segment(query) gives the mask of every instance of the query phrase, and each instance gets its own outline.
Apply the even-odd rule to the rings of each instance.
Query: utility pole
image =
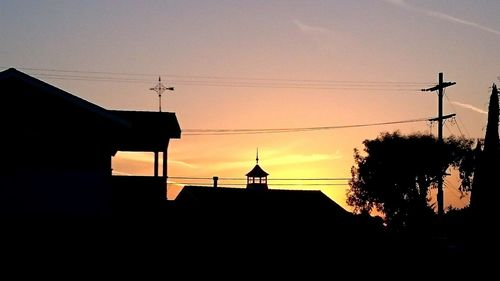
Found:
[[[166,87],[162,84],[161,80],[161,76],[160,78],[159,76],[158,83],[155,87],[149,89],[154,91],[158,94],[159,98],[159,112],[161,112],[161,97],[164,91],[167,90],[174,91],[174,87]]]
[[[438,83],[436,86],[427,89],[423,89],[420,91],[438,91],[438,117],[430,120],[436,120],[437,118],[438,124],[438,145],[442,147],[443,143],[443,121],[448,118],[454,117],[454,114],[443,116],[443,92],[444,88],[457,84],[454,82],[443,82],[443,72],[439,72]],[[438,178],[438,191],[437,195],[438,211],[438,216],[441,217],[444,215],[444,207],[443,184],[443,178],[446,171],[442,171],[440,176]]]

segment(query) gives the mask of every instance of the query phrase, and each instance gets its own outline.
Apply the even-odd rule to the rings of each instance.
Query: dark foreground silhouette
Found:
[[[0,139],[0,147],[2,151],[0,165],[0,217],[17,217],[22,218],[43,217],[110,217],[127,209],[131,211],[152,208],[146,202],[165,201],[167,150],[170,138],[180,138],[180,128],[175,114],[167,112],[149,112],[108,110],[73,95],[28,75],[11,68],[0,73],[0,85],[3,108],[0,112],[0,121],[2,132]],[[154,152],[154,177],[116,177],[112,175],[111,159],[118,151],[141,151]]]
[[[393,261],[425,256],[444,262],[457,261],[478,256],[477,252],[493,249],[497,239],[491,230],[496,226],[497,220],[485,221],[475,220],[473,216],[460,214],[436,228],[420,229],[409,232],[391,232],[384,227],[380,219],[348,213],[319,191],[290,191],[268,190],[266,173],[257,169],[248,173],[251,188],[239,190],[220,187],[188,187],[181,194],[178,201],[167,201],[165,197],[165,185],[167,178],[166,160],[168,143],[171,138],[180,138],[180,128],[174,113],[117,111],[107,110],[72,95],[14,69],[10,69],[0,73],[0,82],[5,108],[0,113],[2,128],[0,146],[3,150],[0,172],[0,214],[7,243],[17,248],[15,252],[26,258],[38,253],[37,260],[46,260],[57,248],[63,248],[61,257],[87,257],[83,253],[91,253],[89,260],[100,258],[103,252],[111,252],[114,257],[107,260],[109,266],[120,257],[134,261],[150,257],[168,257],[188,264],[209,262],[212,270],[223,269],[224,265],[239,263],[248,267],[236,277],[282,262],[294,265],[285,269],[288,273],[306,263],[330,261],[331,270],[338,270],[331,261],[339,259],[355,265],[360,272],[361,266],[374,262],[388,263],[381,269],[387,272]],[[154,152],[154,177],[112,177],[111,158],[118,150]],[[177,269],[166,263],[167,272]],[[16,238],[22,238],[22,243],[11,243]],[[357,276],[357,271],[352,271],[352,276]]]

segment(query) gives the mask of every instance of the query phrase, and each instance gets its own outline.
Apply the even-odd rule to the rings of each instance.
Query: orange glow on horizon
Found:
[[[255,136],[226,136],[222,137],[206,136],[186,136],[178,140],[173,140],[169,146],[168,165],[168,176],[173,177],[182,176],[208,178],[203,180],[180,179],[170,178],[167,190],[167,196],[169,200],[174,200],[185,184],[210,186],[214,183],[211,178],[217,175],[220,179],[217,185],[238,188],[245,188],[245,174],[255,166],[255,148],[259,145],[259,164],[269,175],[269,189],[285,189],[320,190],[338,204],[347,210],[353,210],[346,203],[347,180],[337,181],[277,181],[273,179],[320,178],[351,178],[350,169],[353,164],[353,156],[352,138],[357,139],[358,149],[362,149],[362,140],[377,137],[379,128],[354,129],[349,136],[336,131],[316,133],[283,134],[279,137],[271,135]],[[125,153],[119,152],[113,159],[114,174],[137,175],[153,175],[153,153]],[[446,206],[462,207],[468,204],[468,197],[458,198],[456,190],[451,190],[451,185],[456,188],[458,183],[456,177],[450,177],[448,181],[450,188],[445,188],[445,198]],[[401,132],[406,133],[414,131],[414,125],[410,124],[408,129]],[[222,180],[225,178],[239,178],[242,180],[232,181]],[[360,137],[370,131],[372,136]],[[322,183],[346,185],[318,185]],[[434,190],[431,190],[431,198],[435,197]],[[362,135],[356,138],[356,134]]]

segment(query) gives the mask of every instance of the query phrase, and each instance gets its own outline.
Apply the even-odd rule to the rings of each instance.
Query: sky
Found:
[[[418,122],[366,127],[266,134],[210,135],[188,135],[189,129],[253,129],[334,126],[387,122],[435,117],[437,113],[437,93],[418,91],[436,84],[439,71],[443,72],[445,80],[458,83],[446,90],[444,113],[457,113],[456,122],[447,122],[444,133],[476,138],[484,137],[488,99],[492,82],[500,83],[500,0],[428,0],[244,1],[124,1],[12,1],[0,0],[0,70],[13,67],[108,109],[157,111],[159,99],[152,90],[160,74],[165,85],[175,87],[175,91],[164,93],[162,100],[162,110],[176,113],[183,132],[181,139],[171,141],[169,147],[169,176],[204,177],[242,177],[255,166],[255,154],[258,147],[261,167],[269,173],[270,188],[319,189],[345,208],[346,181],[334,181],[345,185],[307,185],[314,182],[293,181],[293,186],[272,185],[274,178],[348,178],[353,161],[353,148],[363,149],[362,140],[375,138],[382,132],[398,130],[404,133],[437,131],[426,122]],[[115,173],[139,175],[152,175],[152,153],[118,153],[112,161]],[[445,204],[460,207],[468,203],[468,199],[459,197],[456,180],[449,178],[445,190]],[[180,189],[179,184],[170,184],[168,197],[173,200]],[[235,182],[219,181],[220,186]],[[181,179],[169,179],[180,184]]]

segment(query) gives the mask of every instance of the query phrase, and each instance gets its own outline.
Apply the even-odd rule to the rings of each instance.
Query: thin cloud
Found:
[[[423,13],[428,16],[434,17],[442,20],[457,24],[466,25],[472,27],[498,35],[500,35],[500,31],[477,23],[462,19],[440,12],[424,9],[412,6],[403,0],[382,0],[385,2],[404,8],[404,9],[417,11]]]
[[[297,154],[293,154],[279,157],[279,156],[268,159],[262,161],[262,165],[266,167],[276,166],[280,166],[305,163],[318,162],[330,160],[337,160],[343,158],[339,151],[337,151],[333,154],[313,154],[307,155]],[[214,165],[217,169],[238,168],[250,168],[252,164],[249,165],[249,161],[239,161],[235,162],[227,162],[221,163]]]
[[[403,0],[383,0],[383,1],[396,5],[406,8],[412,8]]]
[[[325,34],[331,31],[326,28],[318,26],[314,26],[306,24],[299,20],[296,19],[293,21],[294,23],[300,31],[306,34]]]
[[[153,162],[153,153],[133,152],[118,152],[118,153],[115,157],[115,159],[126,160],[140,162]]]
[[[152,163],[154,162],[154,158],[153,153],[135,152],[119,152],[115,158],[117,160],[126,161],[130,161],[144,163]],[[199,167],[197,166],[184,161],[167,159],[169,165],[181,166],[194,169]]]
[[[425,11],[425,13],[431,16],[445,20],[455,23],[471,26],[497,35],[500,35],[500,31],[491,28],[472,22],[454,17],[440,12],[430,11]]]
[[[275,159],[271,159],[265,164],[271,166],[279,165],[296,164],[313,162],[317,162],[329,160],[335,160],[343,158],[338,151],[334,154],[320,154],[302,155],[298,154],[279,157]]]
[[[194,169],[199,167],[197,167],[197,166],[183,161],[177,160],[167,160],[169,165],[171,164],[174,165],[186,167]]]
[[[112,175],[123,176],[131,176],[134,174],[118,171],[113,169],[112,171]]]
[[[472,105],[455,101],[451,101],[451,103],[461,107],[464,108],[469,109],[476,112],[487,115],[488,113],[488,112]]]

